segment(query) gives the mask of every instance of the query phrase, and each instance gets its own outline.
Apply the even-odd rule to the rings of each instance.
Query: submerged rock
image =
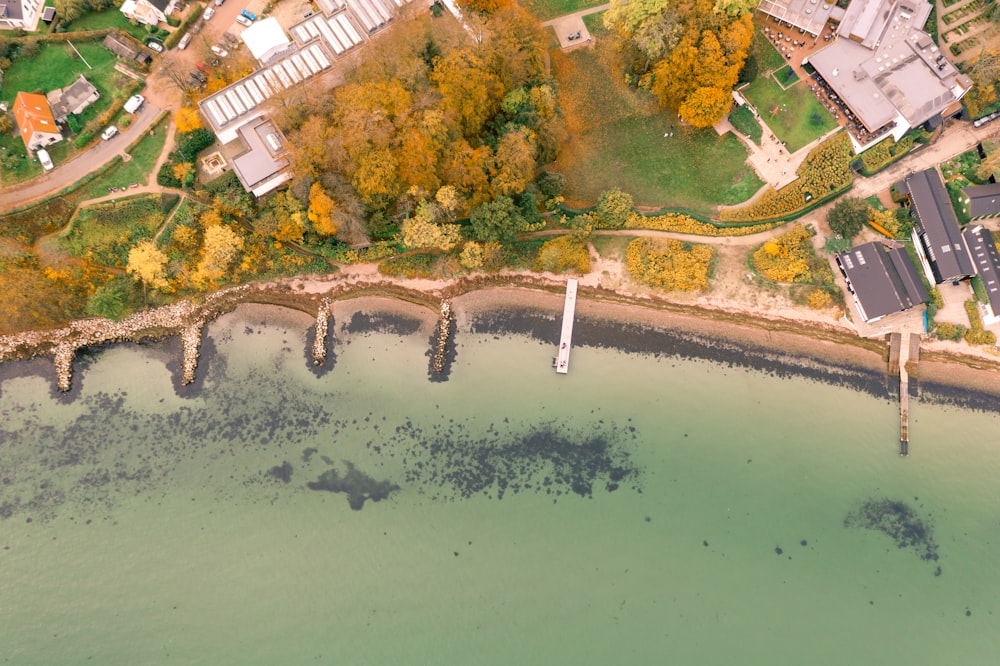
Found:
[[[316,482],[308,482],[307,487],[312,490],[347,494],[350,506],[354,510],[361,510],[368,499],[375,502],[388,498],[391,493],[400,488],[387,480],[377,480],[361,471],[352,463],[345,461],[346,472],[343,476],[334,468],[329,469],[322,473]]]
[[[904,502],[887,498],[873,498],[866,501],[855,511],[848,514],[844,521],[844,526],[850,528],[860,528],[878,531],[892,539],[899,549],[913,549],[924,561],[938,561],[938,547],[933,537],[933,529],[929,522],[918,515],[915,510]]]

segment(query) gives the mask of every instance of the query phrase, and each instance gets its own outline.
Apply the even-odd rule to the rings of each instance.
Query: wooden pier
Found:
[[[572,344],[572,337],[575,313],[575,309],[578,280],[571,277],[567,283],[560,342],[557,357],[552,361],[557,373],[564,374],[568,373],[568,367],[570,352]]]
[[[895,365],[890,367],[890,373],[894,366],[899,379],[900,427],[900,456],[908,456],[909,441],[908,426],[909,396],[909,374],[907,366],[912,357],[915,362],[919,357],[919,336],[911,333],[905,345],[901,335],[893,333],[891,338],[890,355],[890,362],[895,355]]]

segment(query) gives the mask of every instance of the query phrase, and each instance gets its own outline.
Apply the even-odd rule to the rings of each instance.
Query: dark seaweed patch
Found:
[[[280,465],[270,468],[267,473],[269,477],[286,484],[290,482],[292,479],[294,469],[291,463],[286,460]]]
[[[315,482],[308,482],[307,487],[312,490],[347,494],[350,507],[354,510],[361,510],[368,499],[374,503],[387,498],[400,487],[387,480],[377,480],[361,471],[352,463],[345,461],[346,473],[342,475],[334,468],[324,471]]]
[[[393,334],[401,336],[406,336],[415,333],[420,329],[422,322],[418,319],[392,313],[374,312],[360,312],[355,312],[345,327],[347,332],[353,334],[375,332]]]
[[[935,561],[939,560],[938,547],[933,537],[933,529],[928,520],[922,518],[908,505],[902,501],[884,498],[866,500],[859,509],[848,514],[844,521],[845,527],[869,529],[885,534],[901,549],[912,549],[925,561]]]

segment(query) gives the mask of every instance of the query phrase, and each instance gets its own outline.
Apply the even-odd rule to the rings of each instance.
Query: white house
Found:
[[[27,30],[34,30],[37,25],[39,16],[44,0],[0,0],[0,29],[14,29],[21,28]]]
[[[128,18],[136,20],[141,23],[149,25],[155,25],[161,22],[166,22],[167,16],[174,11],[176,0],[126,0],[119,10]]]

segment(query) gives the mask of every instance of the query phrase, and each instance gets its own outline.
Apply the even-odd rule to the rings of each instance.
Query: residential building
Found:
[[[978,275],[981,280],[986,292],[988,303],[982,306],[984,323],[988,325],[1000,322],[1000,256],[991,231],[978,225],[967,227],[963,232],[963,236],[967,245],[969,253],[977,268]]]
[[[1000,183],[973,186],[963,189],[963,204],[966,206],[971,219],[975,220],[1000,217]]]
[[[969,278],[976,274],[976,268],[968,252],[949,196],[939,172],[934,167],[923,171],[910,174],[897,186],[901,194],[908,196],[911,206],[911,214],[915,221],[913,236],[916,249],[932,281],[938,284],[949,281],[956,281]]]
[[[61,141],[63,137],[47,101],[44,95],[23,92],[19,92],[14,100],[13,111],[18,131],[28,152]]]
[[[156,25],[161,22],[167,22],[167,17],[175,10],[176,0],[125,0],[120,10],[127,18],[136,20],[141,23],[149,25]]]
[[[51,91],[45,95],[57,123],[63,123],[69,114],[78,114],[100,98],[100,94],[96,87],[92,84],[81,74],[73,83],[64,88]]]
[[[39,15],[45,0],[0,0],[0,29],[15,29],[34,30],[37,26]]]
[[[151,55],[145,51],[140,43],[132,37],[122,33],[109,33],[102,42],[102,45],[109,49],[119,57],[128,60],[138,62],[141,64],[149,64],[152,59]]]
[[[928,301],[929,295],[904,248],[897,243],[890,247],[879,241],[874,241],[837,255],[836,262],[852,295],[860,315],[869,324],[888,315],[904,311]]]

